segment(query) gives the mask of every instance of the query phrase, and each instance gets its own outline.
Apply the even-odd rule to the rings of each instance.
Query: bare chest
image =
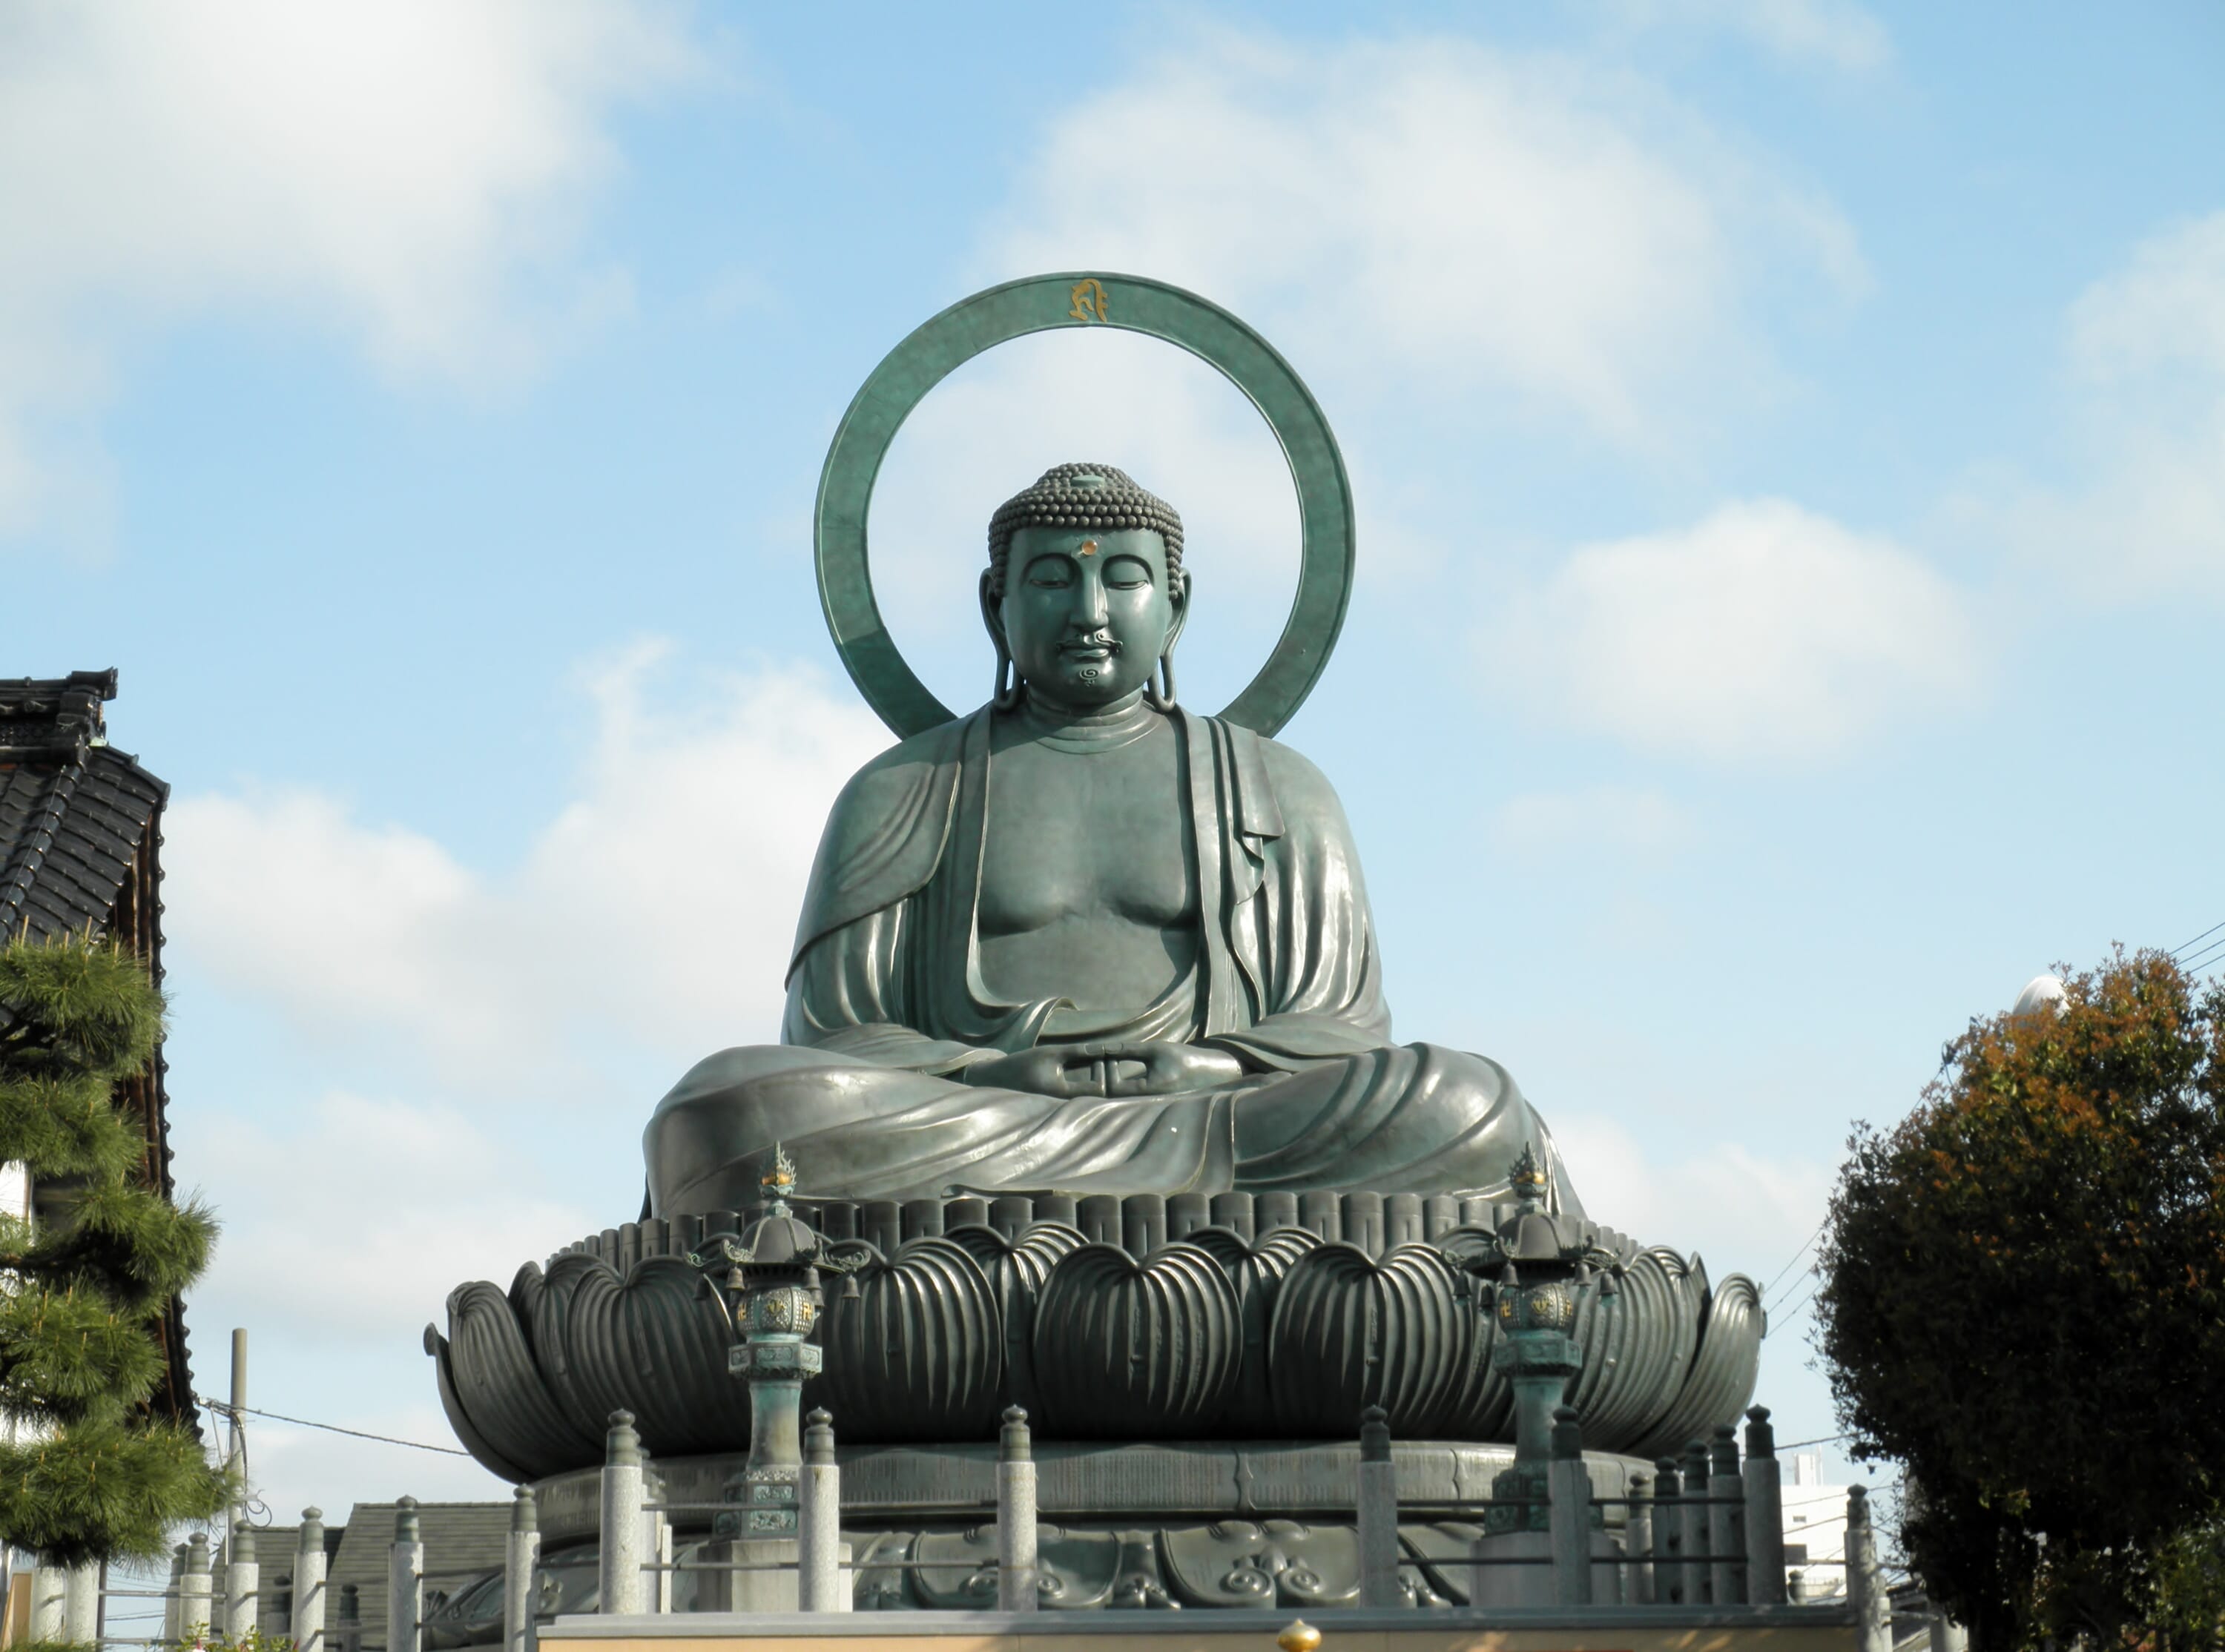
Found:
[[[1024,934],[1072,921],[1125,923],[1155,931],[1186,926],[1196,918],[1195,878],[1179,744],[1170,731],[1112,750],[1081,756],[1024,743],[994,756],[988,792],[979,921],[984,936]]]

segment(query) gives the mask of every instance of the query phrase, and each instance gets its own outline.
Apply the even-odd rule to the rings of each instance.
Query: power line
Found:
[[[240,1407],[237,1410],[272,1421],[384,1443],[446,1454],[469,1456],[469,1453],[458,1448],[438,1446],[366,1432],[339,1426],[276,1414],[250,1407]],[[199,1402],[220,1415],[234,1416],[234,1408],[205,1396],[195,1396]]]
[[[1797,1449],[1806,1446],[1835,1443],[1851,1437],[1848,1434],[1841,1433],[1834,1435],[1778,1445],[1772,1449],[1780,1452]]]
[[[2192,972],[2201,970],[2225,957],[2225,937],[2204,947],[2200,955],[2178,960],[2182,968]]]
[[[2209,936],[2225,930],[2225,921],[2222,921],[2171,951],[2174,957],[2187,952]]]
[[[1770,1328],[1772,1333],[1790,1326],[1807,1307],[1821,1287],[1819,1281],[1790,1308],[1778,1311],[1782,1317],[1772,1316],[1774,1320]]]
[[[1786,1299],[1791,1297],[1803,1282],[1814,1281],[1821,1276],[1816,1269],[1812,1268],[1791,1277],[1778,1294],[1773,1302],[1765,1301],[1763,1305],[1765,1311],[1775,1312],[1781,1308]]]
[[[1792,1257],[1763,1288],[1761,1294],[1765,1299],[1816,1244],[1828,1225],[1829,1218],[1827,1215]]]

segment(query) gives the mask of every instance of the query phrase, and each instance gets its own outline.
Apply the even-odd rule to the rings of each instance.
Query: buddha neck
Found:
[[[1143,738],[1162,725],[1164,717],[1146,705],[1139,690],[1106,707],[1079,707],[1064,705],[1029,688],[1015,714],[1030,739],[1059,751],[1086,754],[1115,750]]]

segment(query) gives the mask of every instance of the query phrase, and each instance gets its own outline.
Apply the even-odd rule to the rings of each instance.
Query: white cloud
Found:
[[[1714,32],[1745,39],[1786,62],[1818,64],[1841,71],[1865,72],[1880,68],[1892,59],[1892,42],[1886,28],[1873,13],[1850,0],[1611,0],[1609,15],[1625,28]]]
[[[1144,271],[1180,282],[1305,341],[1306,354],[1399,396],[1507,390],[1620,441],[1652,446],[1682,440],[1708,397],[1753,389],[1769,370],[1738,312],[1749,291],[1788,266],[1804,288],[1857,290],[1864,279],[1851,231],[1830,204],[1771,176],[1651,84],[1579,59],[1430,38],[1305,49],[1226,33],[1200,33],[1115,89],[1078,99],[1053,123],[992,249],[996,273],[1093,267]]]
[[[125,9],[34,3],[0,13],[0,532],[22,530],[98,484],[103,460],[82,427],[105,395],[114,358],[139,332],[194,313],[269,307],[350,335],[384,371],[476,386],[515,377],[557,331],[627,301],[624,272],[566,270],[561,256],[584,206],[617,164],[604,124],[613,106],[700,73],[678,14],[655,0],[593,4],[589,0],[405,0],[301,7],[282,0],[209,0],[190,6]]]
[[[1657,857],[1674,852],[1691,842],[1696,827],[1689,809],[1658,790],[1615,785],[1604,785],[1573,791],[1527,793],[1510,799],[1495,811],[1493,825],[1499,839],[1509,849],[1525,854],[1609,851],[1628,858]]]
[[[211,1272],[193,1293],[196,1324],[245,1323],[283,1328],[283,1335],[409,1347],[459,1280],[479,1275],[506,1283],[518,1265],[607,1225],[607,1212],[587,1212],[539,1193],[516,1140],[487,1130],[448,1105],[407,1104],[333,1092],[275,1125],[231,1114],[208,1115],[192,1130],[192,1161],[206,1172],[200,1189],[220,1212],[225,1229]]]
[[[2080,454],[2067,485],[2009,487],[2002,496],[1962,505],[2027,551],[2057,566],[2085,592],[2105,600],[2141,599],[2178,590],[2225,597],[2225,211],[2165,230],[2139,245],[2125,265],[2081,294],[2066,318],[2075,440]]]
[[[1821,1223],[1836,1173],[1834,1165],[1808,1160],[1765,1156],[1736,1142],[1715,1142],[1671,1160],[1647,1153],[1630,1130],[1609,1117],[1575,1114],[1555,1120],[1554,1131],[1589,1216],[1645,1244],[1664,1244],[1707,1259],[1712,1277],[1742,1271],[1765,1287]]]
[[[447,1103],[405,1103],[333,1092],[274,1119],[202,1107],[174,1118],[180,1167],[217,1210],[224,1227],[210,1270],[188,1296],[193,1356],[202,1392],[224,1392],[226,1326],[250,1330],[249,1404],[269,1412],[431,1446],[453,1445],[419,1339],[427,1322],[445,1323],[444,1300],[460,1281],[481,1276],[506,1285],[520,1264],[608,1225],[610,1212],[588,1212],[544,1191],[539,1167],[515,1130],[490,1129]],[[314,1503],[337,1522],[357,1497],[504,1497],[506,1491],[471,1460],[253,1416],[249,1419],[251,1483],[281,1521]],[[613,1135],[630,1144],[637,1119],[613,1120]]]
[[[2158,373],[2192,372],[2203,385],[2225,376],[2225,212],[2175,227],[2141,244],[2125,268],[2093,286],[2074,305],[2070,316],[2072,356],[2088,379],[2101,385],[2145,382]]]
[[[1967,698],[1981,675],[1977,639],[1957,589],[1905,550],[1779,500],[1727,504],[1691,528],[1578,548],[1544,585],[1518,596],[1488,630],[1500,679],[1548,718],[1651,751],[1723,761],[1818,759],[1853,745],[1893,716]]]
[[[593,674],[596,734],[574,796],[537,836],[521,865],[491,877],[466,869],[438,842],[398,827],[363,823],[332,798],[303,791],[182,797],[169,813],[168,930],[178,960],[229,990],[269,1003],[310,1033],[369,1037],[490,1097],[579,1095],[616,1054],[635,1072],[643,1054],[678,1072],[711,1048],[776,1038],[788,947],[819,829],[839,785],[889,737],[868,712],[832,698],[815,675],[789,669],[713,678],[699,708],[673,711],[649,692],[662,650],[648,644]]]

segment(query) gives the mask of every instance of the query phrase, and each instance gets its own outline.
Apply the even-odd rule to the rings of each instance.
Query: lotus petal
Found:
[[[1042,1404],[1033,1374],[1032,1339],[1037,1301],[1044,1282],[1061,1259],[1089,1242],[1078,1229],[1055,1222],[1035,1222],[1012,1236],[987,1225],[967,1225],[951,1230],[945,1237],[966,1249],[987,1275],[998,1301],[1004,1330],[1004,1397],[1034,1414]]]
[[[1590,1308],[1591,1320],[1580,1324],[1580,1334],[1588,1332],[1586,1370],[1576,1402],[1587,1447],[1607,1451],[1628,1451],[1658,1423],[1683,1385],[1697,1342],[1699,1322],[1683,1288],[1688,1269],[1672,1252],[1645,1250],[1628,1261],[1615,1297]]]
[[[582,1402],[597,1406],[605,1419],[612,1408],[631,1410],[644,1447],[653,1455],[688,1453],[745,1446],[751,1432],[746,1388],[726,1375],[726,1353],[733,1340],[724,1307],[701,1274],[681,1257],[656,1255],[637,1263],[623,1275],[586,1257],[561,1259],[549,1275],[548,1295],[567,1299],[566,1345],[569,1383]]]
[[[1239,1385],[1226,1416],[1227,1435],[1239,1438],[1272,1434],[1275,1422],[1268,1386],[1267,1333],[1279,1284],[1299,1259],[1323,1244],[1310,1230],[1290,1227],[1271,1230],[1254,1242],[1226,1227],[1215,1226],[1195,1233],[1190,1242],[1211,1254],[1220,1263],[1236,1293],[1239,1307],[1242,1347]]]
[[[1460,1296],[1452,1266],[1434,1246],[1402,1245],[1377,1261],[1351,1244],[1325,1244],[1300,1259],[1282,1282],[1269,1331],[1269,1384],[1278,1425],[1297,1439],[1356,1436],[1362,1410],[1372,1404],[1385,1407],[1395,1437],[1429,1438],[1439,1427],[1473,1356],[1474,1308]]]
[[[1639,1446],[1639,1454],[1658,1455],[1677,1451],[1689,1440],[1708,1438],[1717,1425],[1735,1421],[1751,1401],[1757,1379],[1764,1320],[1757,1288],[1743,1275],[1731,1275],[1711,1293],[1700,1321],[1698,1351],[1680,1392],[1656,1427]],[[1696,1257],[1693,1269],[1704,1280]]]
[[[872,1261],[853,1276],[858,1294],[837,1291],[824,1318],[825,1374],[821,1382],[841,1439],[856,1443],[978,1440],[993,1435],[1000,1408],[1002,1325],[996,1294],[986,1273],[961,1244],[930,1236],[906,1242],[891,1262]]]
[[[435,1360],[446,1403],[453,1402],[452,1421],[460,1412],[459,1438],[484,1462],[483,1445],[498,1459],[532,1476],[553,1472],[580,1460],[594,1461],[600,1453],[600,1435],[577,1428],[547,1388],[515,1307],[523,1288],[541,1280],[539,1266],[528,1263],[507,1296],[490,1282],[475,1282],[458,1287],[447,1298],[449,1336],[441,1340]],[[489,1460],[486,1465],[507,1478],[522,1478]]]
[[[1242,1358],[1241,1324],[1236,1292],[1213,1255],[1194,1244],[1177,1242],[1162,1246],[1140,1263],[1120,1246],[1092,1244],[1073,1250],[1052,1269],[1037,1306],[1033,1350],[1036,1383],[1044,1402],[1045,1427],[1068,1438],[1157,1439],[1197,1437],[1220,1418],[1233,1395]]]

